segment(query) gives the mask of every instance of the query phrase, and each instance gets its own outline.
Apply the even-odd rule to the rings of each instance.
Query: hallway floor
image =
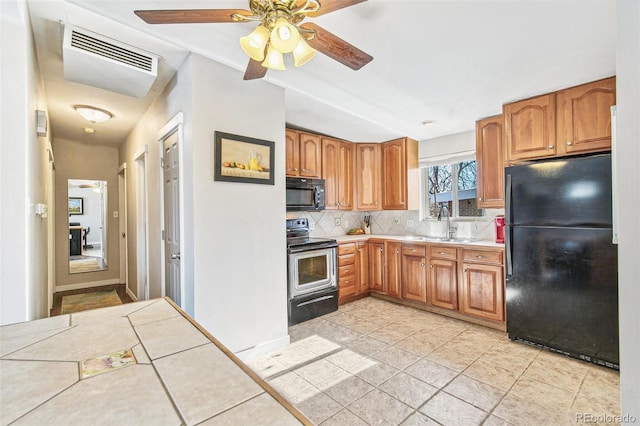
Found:
[[[54,293],[53,298],[53,305],[49,316],[56,316],[61,315],[62,300],[63,296],[103,291],[114,289],[118,295],[123,304],[132,303],[133,301],[126,291],[126,284],[117,284],[115,285],[108,285],[67,291]]]
[[[582,423],[612,423],[619,414],[619,372],[510,341],[506,333],[374,298],[368,297],[340,307],[337,312],[288,328],[292,342],[288,347],[249,361],[249,365],[314,423],[325,425],[418,425],[430,423],[448,425],[528,425],[535,424],[558,425]]]

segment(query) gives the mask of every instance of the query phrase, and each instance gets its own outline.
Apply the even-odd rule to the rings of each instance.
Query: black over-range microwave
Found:
[[[317,179],[286,177],[286,211],[316,211],[325,209],[325,179]]]

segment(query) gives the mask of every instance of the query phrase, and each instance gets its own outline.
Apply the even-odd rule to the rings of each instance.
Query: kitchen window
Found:
[[[446,161],[421,161],[421,186],[422,196],[421,217],[426,219],[450,216],[454,218],[479,217],[484,216],[484,210],[477,207],[476,189],[477,185],[477,167],[474,155],[457,158],[450,158]]]

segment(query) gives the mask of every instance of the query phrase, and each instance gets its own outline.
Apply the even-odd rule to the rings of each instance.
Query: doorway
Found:
[[[122,284],[128,285],[128,267],[127,220],[127,166],[125,162],[119,167],[118,180],[118,212],[119,234],[119,258],[120,262],[119,283]]]
[[[147,164],[148,147],[145,145],[144,150],[140,153],[134,156],[136,169],[136,226],[136,270],[137,294],[138,300],[149,300],[149,259],[148,255],[149,251],[148,244],[149,221],[148,212],[148,187]]]
[[[163,248],[162,252],[164,265],[163,270],[163,295],[167,296],[184,309],[184,260],[181,255],[184,251],[184,242],[182,238],[184,227],[181,215],[182,195],[182,160],[181,156],[182,146],[182,131],[183,115],[179,113],[161,130],[159,139],[162,171],[161,179],[163,183],[162,195],[163,212]]]

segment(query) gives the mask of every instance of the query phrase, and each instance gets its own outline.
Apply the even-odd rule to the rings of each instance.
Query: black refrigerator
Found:
[[[510,339],[519,341],[617,369],[619,365],[618,316],[617,246],[612,243],[612,211],[611,156],[607,154],[532,162],[505,168],[505,227],[507,331]]]

